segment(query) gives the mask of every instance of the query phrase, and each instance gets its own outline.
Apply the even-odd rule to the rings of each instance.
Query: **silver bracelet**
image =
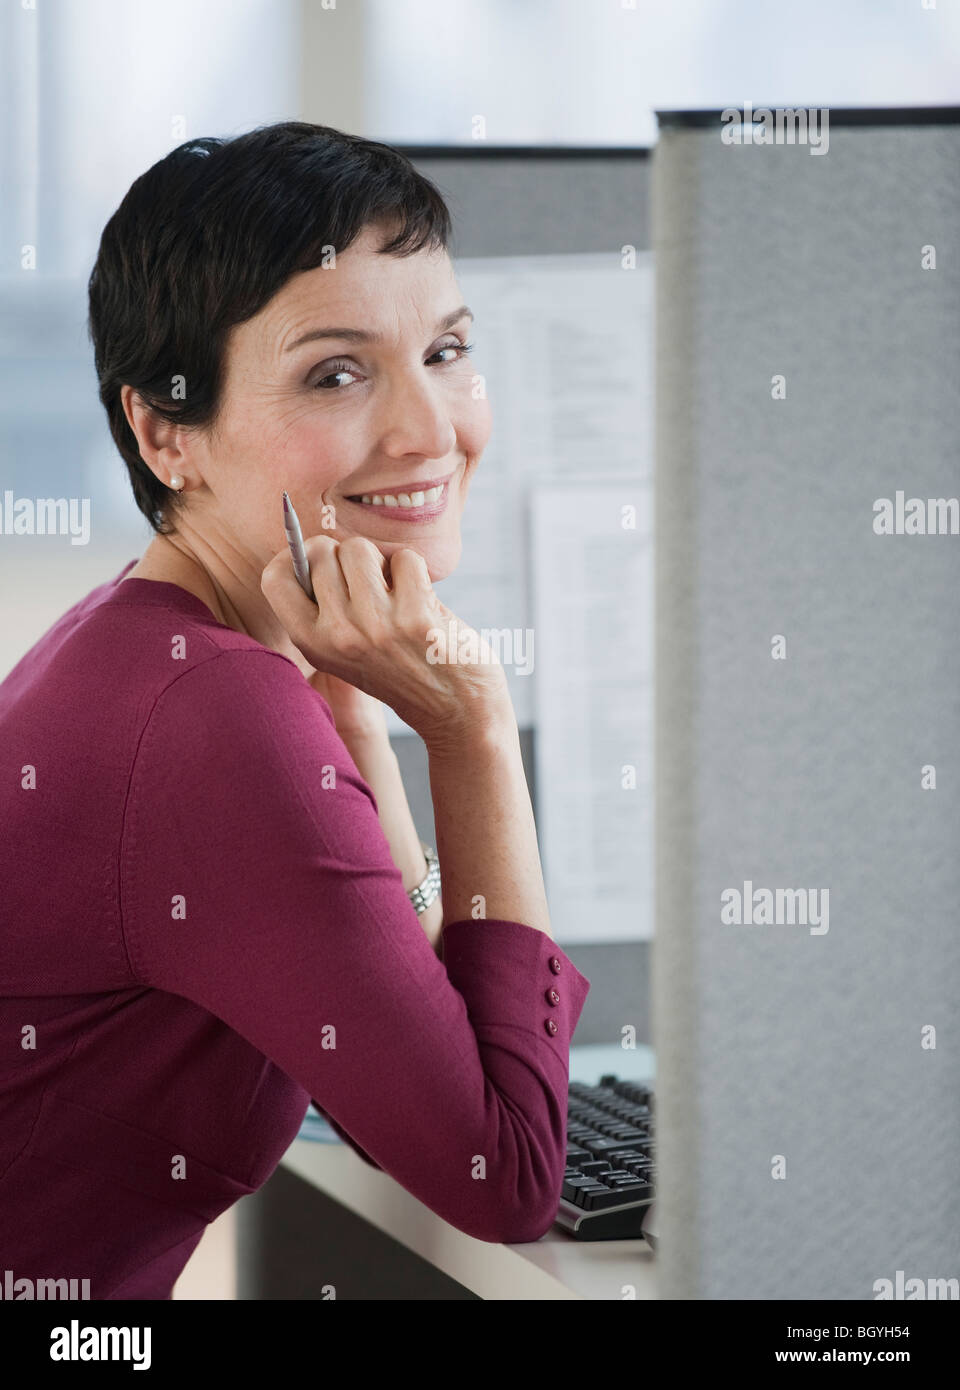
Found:
[[[420,884],[407,892],[418,916],[421,915],[435,901],[439,894],[441,882],[438,858],[435,849],[421,842],[421,847],[424,853],[428,868],[427,874]]]

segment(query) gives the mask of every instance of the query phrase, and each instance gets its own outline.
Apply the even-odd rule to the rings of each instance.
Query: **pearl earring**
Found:
[[[180,475],[171,475],[169,484],[172,489],[178,492],[182,490],[185,484],[185,479]]]

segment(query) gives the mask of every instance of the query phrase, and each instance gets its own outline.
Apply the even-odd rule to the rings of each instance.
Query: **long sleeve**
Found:
[[[392,860],[374,800],[335,730],[328,706],[288,660],[266,649],[222,651],[169,682],[149,713],[130,778],[120,856],[121,925],[131,968],[138,982],[194,1001],[244,1037],[299,1084],[354,1147],[452,1225],[483,1240],[513,1242],[538,1239],[555,1217],[565,1161],[569,1044],[590,984],[549,936],[524,924],[500,920],[459,921],[446,925],[442,963],[427,941]]]

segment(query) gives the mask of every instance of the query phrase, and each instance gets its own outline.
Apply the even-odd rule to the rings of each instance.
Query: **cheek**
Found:
[[[364,448],[357,429],[335,420],[319,421],[305,418],[286,431],[278,441],[284,475],[290,479],[286,489],[292,493],[294,484],[304,492],[304,500],[327,501],[340,484],[358,470],[364,458]]]
[[[485,398],[475,402],[471,401],[471,408],[456,424],[458,449],[467,459],[466,478],[471,477],[489,440],[492,428],[492,419],[489,403]]]

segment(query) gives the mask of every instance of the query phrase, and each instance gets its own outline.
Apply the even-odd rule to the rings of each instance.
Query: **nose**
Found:
[[[419,372],[403,373],[385,401],[386,419],[381,445],[384,455],[400,459],[412,453],[428,458],[443,458],[453,452],[457,441],[457,431],[450,416],[450,401],[448,395],[439,384],[424,377],[422,367]]]

